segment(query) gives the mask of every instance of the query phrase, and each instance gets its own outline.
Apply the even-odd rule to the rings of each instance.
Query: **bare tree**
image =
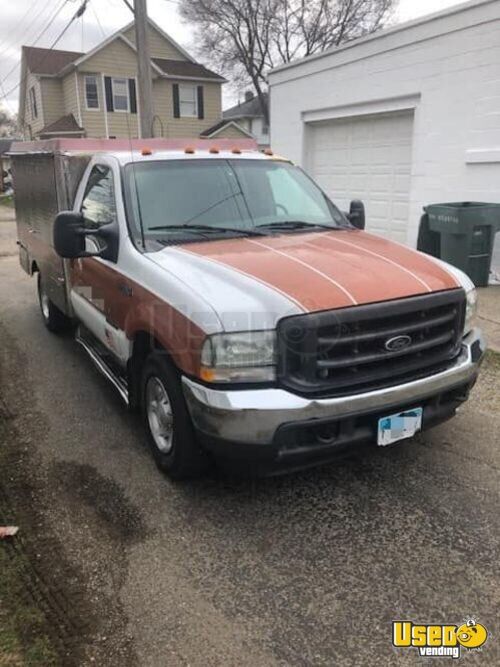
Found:
[[[0,107],[0,137],[7,137],[14,136],[16,132],[16,117],[12,115],[8,112]]]
[[[259,99],[263,114],[268,120],[268,111],[265,93],[267,85],[266,77],[269,69],[301,57],[308,56],[377,30],[388,20],[397,0],[181,0],[180,6],[181,16],[192,25],[196,26],[197,39],[200,54],[237,80],[251,83]]]

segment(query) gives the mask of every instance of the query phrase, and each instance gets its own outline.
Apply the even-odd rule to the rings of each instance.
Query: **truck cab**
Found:
[[[50,331],[74,330],[76,338],[131,409],[140,410],[153,455],[159,467],[175,479],[199,474],[213,457],[257,471],[274,472],[323,462],[357,445],[388,446],[453,416],[475,382],[486,345],[475,323],[476,292],[470,279],[460,271],[433,258],[364,231],[364,206],[355,200],[346,214],[302,170],[284,158],[255,150],[251,142],[159,140],[127,142],[112,140],[62,140],[16,145],[13,151],[21,266],[37,278],[42,318]]]

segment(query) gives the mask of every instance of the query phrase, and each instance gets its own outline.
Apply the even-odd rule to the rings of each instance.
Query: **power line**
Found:
[[[90,6],[96,20],[100,29],[103,38],[106,38],[106,34],[99,19],[96,8],[94,6],[93,2],[91,2]]]
[[[33,42],[31,46],[35,46],[51,25],[59,13],[68,1],[69,0],[63,0],[63,1],[56,10],[52,16],[49,21],[43,29],[38,35],[34,42]],[[9,76],[20,66],[20,61],[17,61],[14,65],[9,71],[2,79],[2,85],[6,81]]]
[[[63,0],[59,7],[60,8],[57,8],[47,24],[46,24],[45,28],[41,31],[31,46],[35,46],[37,43],[46,32],[48,29],[52,24],[57,16],[69,0]]]
[[[33,0],[32,4],[28,6],[25,12],[22,17],[17,24],[18,28],[21,26],[24,20],[35,6],[37,4],[38,0]],[[1,40],[0,45],[4,45],[7,41],[7,45],[6,48],[1,51],[0,50],[0,54],[2,54],[9,48],[8,39],[6,40]],[[14,31],[15,35],[17,31]],[[9,36],[12,37],[12,34]]]
[[[29,32],[38,19],[52,3],[52,0],[48,0],[42,7],[39,12],[35,13],[29,22],[27,26],[23,31],[23,40],[25,35]],[[8,44],[7,47],[3,49],[0,55],[6,51],[13,46],[12,44],[9,48]]]
[[[133,6],[132,6],[128,0],[123,0],[123,1],[130,11],[135,15],[135,11]]]
[[[38,65],[41,66],[47,57],[48,56],[48,52],[52,50],[60,40],[69,28],[74,21],[82,16],[86,9],[89,0],[83,0],[81,5],[64,28],[59,34],[58,36],[47,50],[43,57],[39,61]],[[25,76],[21,81],[6,92],[3,96],[4,99],[22,85],[25,81],[27,77]]]

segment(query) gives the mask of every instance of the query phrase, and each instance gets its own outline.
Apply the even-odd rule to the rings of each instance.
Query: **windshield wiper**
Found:
[[[217,226],[198,224],[192,224],[183,223],[183,224],[152,226],[146,231],[167,231],[171,230],[175,231],[184,230],[202,233],[209,232],[228,232],[241,234],[247,236],[265,236],[265,233],[257,230],[238,228]]]
[[[282,229],[302,229],[310,227],[317,228],[321,228],[330,230],[335,229],[339,229],[339,227],[336,227],[319,223],[315,223],[302,221],[298,220],[286,220],[282,221],[277,221],[269,223],[261,223],[255,227],[261,228]]]

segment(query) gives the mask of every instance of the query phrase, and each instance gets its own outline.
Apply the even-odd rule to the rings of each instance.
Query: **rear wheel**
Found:
[[[141,392],[143,417],[152,453],[159,468],[173,479],[186,479],[198,476],[206,469],[207,459],[196,440],[189,413],[185,402],[179,373],[163,352],[153,352],[146,360],[142,375]]]
[[[44,281],[40,272],[38,274],[38,294],[40,309],[45,326],[53,333],[57,333],[68,330],[71,325],[71,320],[58,309],[50,299],[46,290]]]

